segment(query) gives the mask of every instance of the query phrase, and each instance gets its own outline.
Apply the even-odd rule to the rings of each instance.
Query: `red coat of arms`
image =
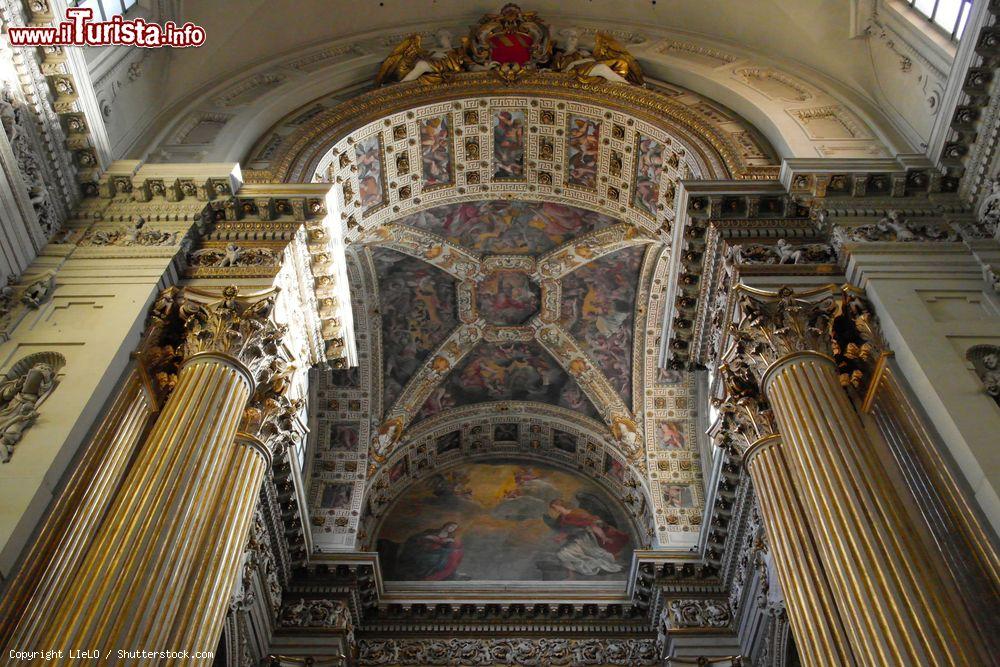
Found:
[[[528,63],[531,58],[531,50],[534,40],[528,35],[520,33],[506,33],[494,35],[489,38],[491,60],[502,64],[507,63],[515,63],[521,65]]]
[[[476,62],[487,67],[491,64],[508,65],[521,67],[530,66],[538,66],[548,61],[552,50],[548,26],[540,20],[535,12],[524,12],[516,5],[511,3],[504,6],[498,14],[489,14],[483,17],[478,25],[473,28],[471,36],[471,55]]]

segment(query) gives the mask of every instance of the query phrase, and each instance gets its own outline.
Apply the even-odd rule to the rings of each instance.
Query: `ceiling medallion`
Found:
[[[448,80],[456,73],[466,71],[489,71],[510,85],[529,72],[569,73],[584,83],[606,82],[637,85],[643,84],[643,75],[637,60],[609,34],[597,31],[593,49],[586,49],[579,44],[579,32],[574,29],[564,30],[565,42],[560,48],[553,44],[548,24],[534,12],[523,11],[517,4],[508,3],[496,14],[485,14],[456,47],[450,32],[443,30],[437,32],[438,47],[432,51],[423,47],[421,34],[412,34],[401,41],[382,64],[376,78],[376,85],[414,81],[435,84]]]

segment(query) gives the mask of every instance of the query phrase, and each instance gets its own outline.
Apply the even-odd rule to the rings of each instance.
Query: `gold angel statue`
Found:
[[[574,73],[580,81],[592,83],[602,79],[611,82],[641,85],[644,81],[641,69],[635,58],[615,39],[607,33],[599,32],[595,33],[595,45],[592,53],[579,46],[579,33],[574,29],[560,31],[566,40],[565,46],[554,55],[550,64],[552,68],[558,71]]]
[[[451,34],[445,29],[436,33],[440,48],[432,52],[423,48],[421,35],[413,34],[407,37],[395,47],[382,64],[375,80],[377,86],[397,82],[405,82],[419,79],[429,83],[439,83],[447,79],[454,73],[463,71],[470,62],[468,55],[468,38],[462,38],[459,47],[454,47]]]

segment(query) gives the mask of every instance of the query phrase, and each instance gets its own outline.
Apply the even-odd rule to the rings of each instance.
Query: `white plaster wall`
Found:
[[[10,461],[0,465],[0,577],[9,577],[20,553],[40,521],[63,476],[128,364],[129,354],[137,346],[148,310],[171,260],[163,257],[130,260],[88,259],[69,259],[60,266],[53,295],[38,311],[31,311],[12,333],[11,339],[0,345],[0,370],[5,371],[28,354],[46,351],[61,353],[67,360],[59,375],[59,384],[39,409],[40,415],[15,448]],[[27,272],[43,271],[60,262],[57,246],[49,245]]]
[[[946,445],[948,451],[994,530],[1000,531],[1000,408],[988,395],[964,353],[975,344],[1000,344],[1000,299],[981,279],[981,270],[971,253],[959,244],[939,244],[934,249],[911,247],[904,251],[852,250],[848,273],[853,281],[865,288],[899,368]]]

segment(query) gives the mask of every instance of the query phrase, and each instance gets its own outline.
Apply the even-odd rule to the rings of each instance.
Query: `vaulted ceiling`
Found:
[[[630,411],[632,388],[632,346],[635,300],[643,255],[648,241],[631,234],[629,228],[601,214],[558,204],[516,201],[483,201],[444,206],[408,216],[396,222],[419,240],[417,247],[428,248],[420,259],[379,245],[368,249],[378,280],[383,366],[383,414],[406,413],[409,420],[418,421],[452,407],[487,401],[526,400],[559,405],[596,418],[619,407],[605,404],[601,394],[589,397],[573,377],[580,374],[565,346],[576,346],[597,366],[605,382]],[[563,346],[545,346],[542,331],[558,328],[573,338]],[[441,346],[455,346],[454,361],[427,362],[430,356]],[[464,337],[460,322],[481,330],[481,337]],[[445,250],[439,245],[442,238],[455,246]]]

